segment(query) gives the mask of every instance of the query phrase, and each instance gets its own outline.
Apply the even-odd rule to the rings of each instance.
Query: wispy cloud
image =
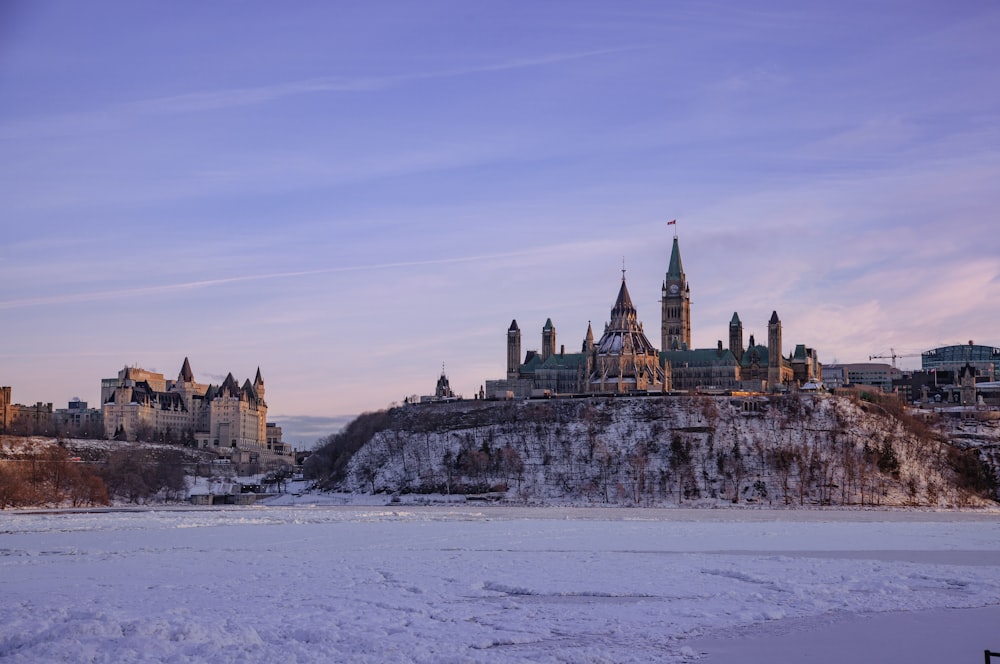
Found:
[[[284,279],[329,274],[385,270],[412,267],[468,263],[479,263],[492,260],[507,259],[519,260],[542,256],[552,256],[555,252],[565,249],[566,245],[536,247],[519,251],[451,257],[414,261],[403,261],[291,271],[231,276],[219,278],[130,288],[12,299],[0,301],[0,310],[5,310],[61,304],[123,299],[204,289],[240,283]],[[576,248],[589,243],[572,243]]]
[[[0,140],[105,130],[116,127],[123,117],[164,114],[181,114],[203,112],[265,103],[288,97],[324,93],[376,91],[423,80],[443,79],[506,71],[548,66],[565,62],[614,54],[634,50],[636,46],[559,53],[514,59],[484,65],[394,75],[363,77],[320,77],[260,86],[233,88],[195,92],[124,103],[104,109],[13,121],[0,125]]]

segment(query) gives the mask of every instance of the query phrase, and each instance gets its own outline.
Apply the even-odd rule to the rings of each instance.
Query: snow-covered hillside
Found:
[[[963,452],[916,419],[888,406],[842,398],[791,395],[783,397],[676,397],[482,402],[412,405],[373,415],[352,434],[350,426],[314,459],[312,469],[329,487],[348,492],[453,493],[491,493],[527,503],[585,502],[642,505],[733,502],[775,505],[904,505],[965,506],[986,504],[993,487],[974,451]],[[329,460],[337,447],[354,444],[360,447],[339,472]],[[348,439],[363,435],[363,444]]]

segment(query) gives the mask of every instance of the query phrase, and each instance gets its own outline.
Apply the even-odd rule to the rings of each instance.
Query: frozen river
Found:
[[[0,660],[15,662],[684,662],[845,661],[982,662],[984,649],[1000,650],[1000,519],[997,512],[813,511],[462,507],[288,507],[77,513],[0,513]]]

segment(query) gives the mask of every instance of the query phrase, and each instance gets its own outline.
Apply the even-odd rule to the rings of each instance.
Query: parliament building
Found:
[[[768,321],[766,345],[757,343],[752,333],[745,347],[743,325],[736,312],[729,323],[728,346],[720,340],[716,348],[691,349],[691,289],[683,269],[678,240],[675,234],[665,277],[662,283],[660,351],[649,341],[633,304],[623,275],[618,294],[600,339],[595,342],[594,331],[589,323],[579,352],[566,353],[564,346],[557,346],[555,326],[549,318],[542,328],[541,350],[528,350],[522,357],[520,328],[514,319],[507,331],[507,373],[504,379],[486,381],[485,395],[491,398],[542,396],[561,394],[626,394],[705,390],[769,392],[817,386],[822,377],[822,368],[815,350],[799,343],[787,357],[783,353],[782,324],[775,310]]]

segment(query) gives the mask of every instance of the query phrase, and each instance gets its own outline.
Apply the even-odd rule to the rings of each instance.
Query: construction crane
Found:
[[[898,353],[892,348],[890,348],[890,355],[870,355],[868,360],[879,359],[891,359],[892,367],[896,368],[896,358],[917,357],[921,355],[920,353]]]

